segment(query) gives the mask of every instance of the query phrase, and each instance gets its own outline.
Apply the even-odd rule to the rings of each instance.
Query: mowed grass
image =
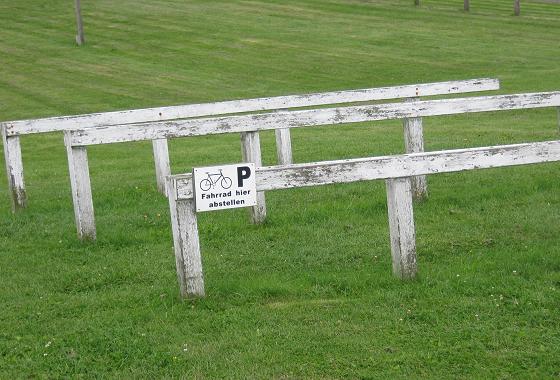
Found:
[[[430,176],[430,199],[415,206],[419,270],[419,280],[401,283],[392,276],[388,233],[385,186],[382,181],[267,192],[269,219],[262,227],[248,224],[246,209],[200,214],[199,223],[207,297],[196,301],[179,301],[167,200],[156,192],[150,142],[91,147],[89,153],[98,235],[96,243],[80,243],[76,237],[64,147],[61,134],[22,137],[29,209],[11,216],[3,165],[0,174],[0,378],[558,378],[560,374],[560,165],[552,164]],[[503,93],[560,90],[560,4],[522,1],[522,17],[513,17],[511,1],[472,2],[470,15],[463,12],[460,0],[425,1],[419,9],[407,1],[310,0],[228,1],[133,0],[82,2],[87,45],[75,47],[73,10],[68,0],[0,0],[0,120],[9,120],[209,101],[483,77],[500,77]],[[558,139],[556,109],[425,118],[426,148],[432,150]],[[400,121],[293,130],[294,159],[298,162],[392,154],[404,151]],[[173,173],[188,172],[194,166],[240,161],[239,135],[226,135],[173,140],[170,144]],[[264,164],[275,164],[274,134],[262,133]]]

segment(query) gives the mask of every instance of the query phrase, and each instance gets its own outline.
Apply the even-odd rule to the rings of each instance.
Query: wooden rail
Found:
[[[483,112],[553,107],[560,106],[560,92],[533,93],[419,101],[411,102],[315,109],[298,111],[291,111],[212,118],[194,119],[131,125],[115,126],[66,131],[67,144],[73,146],[82,146],[169,138],[186,137],[217,134],[251,132],[269,130],[344,124],[371,121],[376,121]]]
[[[364,89],[332,92],[238,100],[201,104],[195,104],[89,114],[81,115],[45,118],[33,120],[11,121],[0,123],[2,133],[9,188],[12,195],[12,212],[26,207],[27,200],[20,143],[19,139],[22,135],[88,128],[97,128],[102,126],[141,123],[208,116],[282,109],[306,107],[335,104],[361,102],[412,97],[464,93],[499,89],[499,80],[484,78],[478,79]],[[167,142],[163,139],[155,139],[153,145],[157,184],[160,192],[165,193],[165,176],[170,175],[169,159]],[[279,162],[283,164],[292,163],[290,135],[288,131],[278,131],[277,140]]]
[[[75,207],[84,206],[84,212],[76,211],[77,217],[85,216],[75,223],[85,228],[77,230],[80,238],[95,238],[95,222],[92,212],[93,208],[87,163],[86,146],[101,144],[205,135],[231,133],[242,133],[243,149],[245,162],[254,162],[258,168],[261,164],[258,131],[341,124],[393,119],[405,119],[405,126],[414,126],[416,131],[405,128],[405,142],[418,148],[406,149],[410,152],[423,151],[423,141],[421,123],[415,121],[422,117],[470,113],[560,106],[560,92],[539,93],[477,97],[357,106],[291,111],[200,119],[193,119],[145,124],[140,124],[65,131],[65,145],[74,152],[68,154],[69,165],[82,173],[72,180],[72,185]],[[258,204],[252,211],[252,221],[261,223],[266,217],[266,209],[264,203],[264,195],[261,191]],[[425,178],[419,176],[414,179],[413,193],[418,196],[426,196]],[[72,160],[79,160],[80,164],[73,163]],[[85,181],[77,180],[88,177]]]
[[[332,161],[257,168],[256,176],[257,190],[273,190],[382,179],[386,181],[393,273],[401,279],[410,279],[416,277],[417,269],[415,231],[412,196],[410,181],[412,176],[531,164],[560,161],[560,141],[555,141],[465,149],[346,160]],[[202,297],[205,293],[198,229],[191,174],[182,174],[168,177],[168,189],[178,280],[182,297]]]
[[[479,79],[386,87],[331,92],[237,100],[209,103],[108,112],[30,120],[13,121],[3,122],[8,136],[24,135],[112,125],[121,125],[208,116],[258,111],[306,107],[353,102],[362,102],[423,96],[429,96],[475,92],[499,89],[499,80],[483,78]]]

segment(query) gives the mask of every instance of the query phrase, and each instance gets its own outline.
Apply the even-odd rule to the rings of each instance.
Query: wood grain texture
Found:
[[[412,279],[416,277],[417,267],[414,217],[410,179],[411,175],[422,175],[554,161],[560,161],[560,140],[554,141],[424,153],[346,160],[258,168],[256,174],[257,190],[269,190],[379,179],[386,179],[389,224],[393,267],[393,272],[399,279]],[[170,203],[178,274],[182,294],[189,296],[197,296],[204,295],[201,262],[191,173],[168,177],[168,191]],[[191,273],[186,269],[189,265],[193,268]],[[188,288],[189,281],[193,282],[192,288]]]
[[[412,279],[416,277],[417,271],[416,246],[415,230],[413,214],[412,194],[411,189],[410,178],[406,178],[386,179],[387,200],[389,223],[393,272],[395,276],[401,279]]]
[[[242,133],[241,137],[242,157],[244,162],[254,163],[256,168],[262,167],[261,147],[260,142],[260,137],[258,132],[249,132],[247,133]],[[256,206],[250,207],[250,219],[252,223],[258,224],[263,223],[266,219],[266,212],[267,214],[265,192],[261,191],[257,193]]]
[[[406,153],[417,153],[424,152],[423,122],[423,118],[407,118],[403,119],[404,139]],[[413,198],[417,200],[425,200],[428,196],[428,188],[426,176],[416,176],[411,178],[411,183]],[[405,101],[418,101],[414,98],[410,98]]]
[[[6,171],[8,182],[8,186],[12,207],[12,212],[14,213],[27,207],[27,198],[23,170],[23,165],[20,142],[20,138],[17,136],[7,136],[4,126],[0,126],[1,133],[6,167]]]
[[[96,240],[96,232],[94,212],[88,162],[87,151],[87,147],[73,147],[66,145],[73,203],[75,216],[75,221],[79,240]]]
[[[296,95],[225,101],[212,103],[196,104],[141,109],[46,118],[31,120],[22,120],[5,122],[8,135],[14,135],[40,133],[113,125],[140,123],[236,113],[272,110],[354,102],[361,102],[417,96],[428,96],[498,90],[500,86],[498,79],[484,78],[477,79],[397,86]]]
[[[194,200],[177,200],[174,181],[171,177],[167,185],[168,187],[167,193],[169,201],[177,273],[180,290],[180,294],[182,298],[196,298],[205,296],[204,281],[200,248],[198,227],[196,214]]]
[[[164,180],[165,176],[170,174],[168,147],[165,134],[160,134],[159,137],[147,138],[153,140],[154,156],[158,186],[160,192],[165,192]],[[114,133],[118,135],[110,137],[117,139],[111,142],[118,142],[118,137],[129,133],[131,126],[127,126],[86,128],[81,130],[65,132],[65,144],[72,146],[83,146],[90,145],[83,139],[77,141],[76,137],[83,136],[87,130],[97,131],[93,136],[104,133]],[[373,93],[380,97],[379,92],[366,90],[362,91],[358,90],[350,93],[346,92],[333,94],[316,94],[306,99],[307,103],[304,102],[304,97],[300,96],[290,100],[294,105],[297,100],[299,106],[312,102],[317,103],[329,100],[339,102],[345,99],[355,99],[364,92],[371,98]],[[244,157],[249,162],[254,162],[257,166],[261,166],[260,140],[256,131],[242,131],[242,136]],[[289,130],[285,130],[277,134],[280,159],[284,162],[291,162],[291,144]],[[251,220],[255,223],[262,223],[266,218],[266,202],[264,192],[258,192],[257,197],[257,205],[251,208]],[[495,80],[464,83],[462,88],[457,83],[453,85],[447,84],[442,88],[447,91],[455,91],[459,89],[473,88],[490,87],[498,84]],[[157,128],[162,122],[141,125],[142,128]],[[255,115],[256,119],[250,119],[254,122],[264,116],[277,115],[282,113],[273,113],[264,115]],[[431,85],[423,89],[426,93],[436,90],[437,86]],[[254,107],[260,103],[247,101],[246,107]],[[421,89],[416,85],[413,92],[418,95]],[[203,119],[202,122],[215,121],[219,119]],[[165,118],[160,111],[157,116],[161,119]],[[240,120],[229,117],[223,120]],[[219,112],[227,112],[222,107]],[[137,128],[133,127],[132,133],[136,132]],[[283,114],[290,114],[284,111]],[[440,87],[438,91],[443,91]],[[269,104],[274,103],[269,100]],[[74,123],[78,119],[73,119]],[[8,130],[8,124],[5,129]]]
[[[560,161],[560,140],[554,141],[452,150],[344,160],[329,161],[281,166],[264,167],[257,169],[256,180],[257,190],[262,191],[352,182],[406,177],[501,167]],[[175,175],[177,187],[177,195],[179,199],[189,199],[193,198],[191,174]]]
[[[166,139],[152,140],[153,150],[153,154],[155,166],[157,186],[159,192],[166,195],[166,177],[171,175],[169,155],[168,147],[168,143]]]
[[[142,109],[80,115],[16,121],[2,123],[6,136],[17,136],[27,134],[63,131],[79,128],[98,128],[103,126],[168,120],[225,114],[298,107],[302,107],[349,102],[360,102],[403,97],[422,94],[424,96],[482,91],[499,89],[498,79],[483,78],[470,80],[444,82],[355,90],[287,96],[228,101],[212,103]],[[14,211],[26,206],[26,198],[23,177],[23,165],[18,165],[13,178],[9,177],[12,200]],[[164,193],[163,177],[168,174],[169,155],[162,143],[154,143],[154,155],[158,188],[160,192]],[[287,163],[289,131],[285,131],[279,145],[283,156],[280,158]],[[21,155],[19,140],[13,140],[13,146],[9,152],[14,160]],[[78,15],[80,3],[76,2],[76,11]]]
[[[291,135],[289,129],[276,129],[275,134],[277,151],[278,165],[288,165],[293,163],[293,159],[291,141]]]
[[[560,106],[560,92],[521,94],[422,101],[406,103],[397,103],[318,109],[299,111],[281,112],[213,118],[184,120],[120,126],[101,127],[93,129],[72,130],[70,142],[73,145],[89,145],[168,138],[243,132],[329,125],[335,126],[339,124],[444,115],[520,109],[552,107]]]

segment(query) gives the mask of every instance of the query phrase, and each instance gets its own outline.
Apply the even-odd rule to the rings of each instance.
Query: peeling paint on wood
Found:
[[[71,145],[88,145],[182,137],[216,134],[248,132],[284,128],[295,128],[372,121],[483,112],[560,106],[560,92],[549,92],[547,93],[538,93],[477,97],[384,104],[283,112],[278,112],[250,115],[172,121],[122,126],[117,127],[113,126],[71,131]]]
[[[402,279],[413,279],[417,272],[416,248],[412,198],[409,176],[423,175],[547,162],[560,161],[560,140],[544,142],[498,146],[390,156],[267,167],[257,169],[257,190],[270,190],[380,179],[386,179],[389,224],[394,275]],[[204,296],[199,240],[192,189],[192,174],[183,174],[168,177],[168,189],[171,210],[178,275],[182,296]],[[186,286],[190,281],[195,284],[190,289]],[[192,267],[191,272],[183,268]]]
[[[277,152],[278,164],[281,165],[287,165],[293,163],[290,129],[276,129],[275,132]]]
[[[4,124],[0,126],[0,132],[2,139],[8,184],[8,188],[10,193],[12,205],[12,212],[14,213],[27,207],[27,198],[23,170],[23,164],[21,152],[20,140],[19,136],[7,136]]]
[[[483,78],[479,79],[420,84],[342,91],[250,99],[227,101],[212,103],[173,106],[88,114],[6,122],[8,136],[69,130],[102,126],[140,123],[236,113],[261,111],[355,102],[361,102],[417,96],[427,96],[498,90],[500,85],[498,79]]]
[[[141,126],[149,129],[158,125],[166,125],[173,122],[161,122],[172,116],[198,116],[205,112],[209,115],[213,113],[241,112],[253,109],[264,109],[281,104],[285,107],[290,106],[304,106],[322,104],[328,101],[338,103],[346,101],[369,100],[386,96],[403,95],[395,91],[409,92],[413,90],[416,96],[421,92],[426,95],[436,92],[441,93],[445,92],[452,93],[459,91],[468,91],[497,88],[499,84],[498,80],[488,79],[395,87],[382,89],[370,89],[285,97],[268,98],[226,102],[203,105],[196,105],[145,110],[129,111],[124,112],[129,116],[145,117],[149,114],[160,122],[153,122]],[[170,175],[169,154],[166,140],[168,136],[164,134],[152,139],[158,189],[161,193],[165,192],[165,176]],[[65,143],[69,146],[84,146],[89,145],[83,142],[75,144],[74,137],[88,130],[95,130],[99,133],[111,132],[111,126],[102,126],[93,124],[102,121],[108,122],[108,114],[78,116],[65,118],[67,123],[74,123],[80,121],[86,123],[85,128],[78,131],[65,130]],[[260,146],[257,131],[248,131],[242,134],[244,139],[244,152],[251,162],[255,162],[259,167],[261,159]],[[277,133],[279,159],[286,164],[291,162],[291,144],[289,130],[283,129]],[[266,205],[264,192],[258,192],[257,197],[257,205],[251,209],[251,220],[255,223],[263,223],[266,217]],[[227,118],[221,118],[216,126],[217,130],[228,131]],[[129,125],[117,126],[117,134],[128,133]],[[58,127],[64,126],[64,121],[57,117]],[[110,113],[116,119],[124,114]],[[340,114],[336,117],[343,119],[344,115]],[[47,124],[53,120],[42,120]],[[263,116],[258,114],[255,121]]]
[[[256,175],[257,190],[263,191],[361,181],[396,178],[471,170],[492,168],[548,162],[560,161],[560,141],[554,141],[453,150],[449,150],[410,154],[330,161],[280,166],[263,167],[258,169]],[[176,175],[177,197],[181,199],[192,199],[192,183],[190,174]]]
[[[422,118],[406,118],[403,122],[405,149],[405,153],[417,153],[424,152],[423,122]],[[428,196],[427,176],[416,176],[411,178],[411,183],[413,198],[417,200],[425,200]],[[406,100],[407,101],[418,101],[414,97]]]
[[[168,143],[166,139],[152,140],[153,150],[153,154],[155,166],[157,186],[159,192],[166,195],[166,177],[171,175],[169,157],[168,147]]]
[[[259,132],[250,132],[248,133],[242,133],[241,135],[242,157],[244,162],[254,163],[256,168],[262,167],[262,162],[260,140]],[[261,191],[257,193],[256,206],[250,207],[250,219],[252,223],[259,224],[264,222],[266,218],[266,206],[265,193]]]
[[[390,234],[393,272],[395,276],[401,279],[412,279],[416,277],[417,271],[415,227],[414,223],[412,198],[410,178],[404,178],[388,179],[386,182],[388,213]]]
[[[67,156],[68,160],[72,194],[78,239],[83,240],[96,240],[96,231],[92,196],[87,153],[87,147],[73,147],[67,145]]]
[[[200,249],[198,228],[194,200],[177,200],[174,192],[175,184],[173,178],[169,177],[167,185],[173,236],[177,273],[181,297],[188,298],[204,297],[205,293],[204,286],[204,281]]]
[[[468,80],[409,85],[311,94],[228,101],[223,102],[142,109],[46,118],[33,120],[24,120],[7,122],[3,123],[6,137],[29,134],[103,127],[143,122],[164,121],[186,118],[221,115],[231,113],[237,113],[283,109],[342,103],[372,101],[377,100],[407,97],[413,94],[425,96],[495,90],[499,89],[500,82],[496,79],[483,78]],[[157,150],[166,150],[161,143],[154,143],[154,149],[156,165],[156,176],[158,180],[158,188],[161,193],[164,187],[162,179],[167,171],[166,165],[169,161],[169,155],[158,155]],[[23,185],[23,165],[20,170],[21,182],[18,176],[11,183],[21,183],[21,187],[11,187],[11,194],[15,210],[26,205],[25,189]],[[21,155],[18,139],[18,152],[13,152],[12,156]],[[287,155],[287,145],[282,145],[283,154]],[[286,136],[280,144],[286,144]],[[289,131],[285,130],[284,135],[289,136]]]

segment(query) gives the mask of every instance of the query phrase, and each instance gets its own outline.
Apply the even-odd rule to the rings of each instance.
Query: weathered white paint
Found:
[[[483,78],[478,79],[375,88],[309,94],[226,101],[213,103],[174,106],[78,115],[6,122],[8,136],[14,135],[40,133],[112,125],[116,125],[207,116],[234,113],[261,111],[355,102],[362,102],[389,99],[394,99],[418,96],[428,96],[498,90],[500,82],[496,79]]]
[[[256,168],[262,167],[262,162],[260,142],[260,137],[258,132],[249,132],[247,133],[242,133],[241,135],[242,157],[244,162],[254,163]],[[250,208],[250,218],[252,222],[256,224],[263,223],[266,218],[266,206],[265,193],[261,191],[257,193],[257,205]]]
[[[411,189],[408,176],[422,175],[546,162],[560,161],[560,140],[546,142],[510,145],[380,157],[269,167],[257,169],[257,189],[269,190],[379,179],[385,179],[387,184],[388,209],[394,274],[399,278],[406,279],[415,278],[417,270],[413,210]],[[181,292],[189,296],[203,295],[202,266],[196,266],[200,261],[200,247],[193,201],[191,173],[168,177],[168,191],[172,215],[175,249],[179,252],[177,262]],[[186,275],[181,275],[187,262],[199,258],[193,266],[197,268],[191,278],[199,279],[197,293],[189,294],[184,284]],[[180,231],[181,222],[189,225],[189,233]],[[181,202],[188,202],[182,212],[177,205]],[[185,238],[180,240],[176,235]]]
[[[166,177],[171,175],[170,164],[169,159],[168,144],[167,139],[158,139],[152,141],[153,148],[153,152],[156,174],[157,187],[159,192],[166,195]]]
[[[96,231],[94,213],[88,162],[87,151],[87,147],[73,147],[66,144],[70,180],[78,238],[81,240],[96,240]]]
[[[279,165],[287,165],[293,163],[290,129],[276,129],[275,132],[277,152],[278,162]]]
[[[423,121],[419,116],[415,118],[407,118],[403,119],[405,150],[406,153],[417,153],[424,152]],[[417,176],[411,178],[411,184],[413,197],[417,200],[422,200],[428,197],[428,189],[426,176]],[[409,102],[413,101],[417,101],[417,98],[410,98],[405,100]]]
[[[152,108],[91,114],[6,122],[6,136],[17,136],[27,134],[69,130],[79,128],[94,128],[102,126],[157,121],[235,113],[315,106],[319,105],[380,100],[413,96],[426,96],[495,90],[499,89],[499,81],[495,79],[482,78],[478,79],[377,88],[312,94],[274,97],[177,106]],[[169,161],[169,157],[157,156],[154,159],[162,164],[162,170],[165,171],[165,160]],[[158,178],[158,186],[161,192],[161,181],[162,175],[157,174]],[[20,200],[13,198],[14,204],[21,204]],[[23,180],[23,167],[20,175]],[[12,153],[21,155],[21,150],[16,153]],[[11,191],[12,198],[15,193]]]
[[[166,136],[162,135],[153,139],[154,151],[154,157],[156,168],[156,175],[158,182],[158,189],[163,192],[163,178],[170,173],[168,147],[166,141]],[[287,163],[291,163],[291,144],[289,130],[277,133],[278,143],[278,149],[281,162]],[[251,220],[255,223],[263,223],[266,217],[266,206],[264,193],[260,192],[257,196],[257,205],[251,209]],[[260,144],[258,141],[258,134],[252,131],[248,131],[242,139],[247,139],[248,150],[244,152],[250,155],[246,157],[254,157],[260,161]],[[316,94],[309,96],[299,96],[290,100],[299,106],[308,105],[313,102],[317,103],[324,102],[329,98],[329,94]],[[344,100],[342,95],[347,96],[346,100],[352,99],[357,100],[356,96],[363,95],[364,91],[371,97],[381,95],[374,91],[364,90],[357,90],[359,91],[337,93],[330,97],[330,101],[340,102]],[[429,93],[436,89],[431,85],[429,86],[415,86],[414,91],[415,95]],[[487,86],[500,86],[497,81],[490,80],[473,83],[468,84],[477,88]],[[79,131],[66,131],[68,136],[65,141],[71,145],[82,146],[88,145],[83,141],[74,145],[72,136],[81,132]],[[239,112],[255,106],[264,107],[264,104],[259,104],[260,100],[252,103],[248,101],[245,105],[245,109],[236,108],[235,112]],[[146,128],[151,125],[161,125],[168,122],[161,122],[168,116],[164,116],[160,111],[157,116],[160,121],[156,123],[143,124],[142,127]],[[456,91],[460,86],[451,87],[449,83],[439,91]],[[98,127],[86,127],[82,132],[89,129],[103,131],[111,127]],[[130,127],[129,126],[117,126],[117,131],[120,133]],[[225,113],[228,105],[224,106],[226,107],[213,111]],[[268,98],[269,105],[275,103],[271,100],[279,98]],[[253,158],[248,162],[256,162]],[[288,101],[284,106],[291,104]],[[257,138],[256,144],[252,141]],[[468,89],[463,86],[463,90]],[[262,115],[257,115],[258,119]],[[78,119],[74,118],[74,122]]]
[[[177,200],[174,188],[174,180],[169,176],[167,193],[169,198],[172,227],[177,273],[181,296],[184,298],[204,297],[205,293],[204,288],[204,282],[200,249],[198,228],[194,200]]]
[[[0,125],[0,133],[2,137],[3,147],[6,167],[6,171],[8,182],[8,188],[11,195],[12,207],[12,212],[16,212],[21,209],[27,207],[27,199],[23,171],[23,166],[20,142],[19,136],[7,136],[4,125]]]
[[[263,114],[200,119],[195,119],[120,126],[101,127],[93,129],[72,130],[70,144],[75,145],[89,145],[168,138],[216,134],[248,132],[284,128],[292,128],[353,123],[359,122],[409,118],[505,110],[553,107],[560,106],[560,92],[520,94],[410,102],[307,110],[299,111],[267,113]]]
[[[410,178],[406,178],[387,179],[386,182],[388,211],[393,271],[394,275],[401,279],[412,279],[416,277],[417,269],[415,232],[413,213],[412,194],[411,189]]]
[[[257,168],[257,191],[263,191],[361,181],[406,177],[480,169],[558,161],[560,160],[560,141],[555,141],[487,147],[429,152],[399,155],[298,164],[294,164],[287,166],[276,166]],[[192,186],[190,174],[174,176],[177,186],[177,195],[179,199],[192,199]]]

